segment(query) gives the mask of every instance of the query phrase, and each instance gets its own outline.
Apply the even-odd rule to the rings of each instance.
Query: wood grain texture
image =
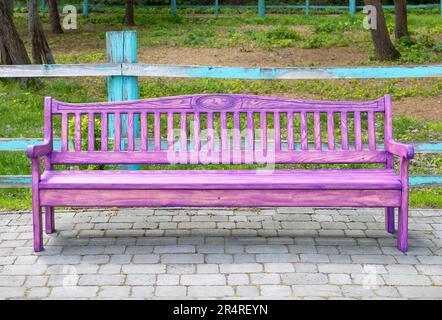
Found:
[[[53,231],[53,206],[286,206],[313,206],[318,207],[353,206],[386,207],[386,227],[389,232],[394,231],[394,207],[400,207],[398,249],[405,252],[408,247],[408,175],[409,159],[413,158],[414,150],[412,146],[394,142],[392,130],[391,97],[387,96],[368,102],[311,101],[243,95],[206,94],[119,102],[74,104],[62,102],[49,98],[45,98],[45,131],[43,144],[30,146],[26,153],[32,160],[32,183],[34,230],[34,250],[42,250],[42,234],[41,207],[46,206],[47,231]],[[387,169],[349,169],[271,170],[266,174],[252,170],[118,170],[98,171],[53,170],[52,165],[117,164],[172,164],[176,163],[215,164],[221,163],[230,164],[250,163],[263,164],[299,164],[384,163]],[[375,113],[383,113],[385,117],[384,134],[385,150],[376,150]],[[61,114],[62,151],[53,151],[52,119]],[[95,113],[101,117],[101,150],[95,150]],[[82,151],[81,115],[88,115],[87,149]],[[74,114],[74,150],[69,150],[68,114]],[[362,114],[367,113],[368,129],[368,149],[362,145]],[[354,149],[349,148],[348,113],[354,114]],[[335,144],[334,113],[340,113],[341,146]],[[327,149],[323,145],[321,137],[321,112],[327,115]],[[294,133],[294,115],[300,118],[300,148],[295,148]],[[153,149],[148,146],[148,114],[153,114]],[[161,115],[167,116],[167,137],[162,141]],[[393,155],[401,158],[400,175],[394,172]],[[207,141],[202,141],[201,114],[206,121]],[[114,129],[114,149],[109,151],[108,130]],[[136,144],[138,116],[141,124],[140,149]],[[282,148],[282,129],[287,129],[287,151]],[[45,172],[40,176],[39,157],[45,158]],[[246,116],[246,132],[241,132],[241,113]],[[287,128],[281,128],[281,114],[287,114]],[[194,117],[188,138],[187,115]],[[122,132],[122,120],[127,114],[127,132]],[[255,128],[254,114],[259,115],[259,128]],[[313,125],[309,126],[307,116],[313,113]],[[179,124],[175,131],[175,115],[179,115]],[[127,137],[127,147],[122,148],[122,139]],[[114,121],[109,123],[110,115],[114,115]],[[267,121],[269,113],[274,122]],[[167,142],[166,151],[160,147]],[[214,115],[219,113],[219,124]],[[307,140],[310,134],[315,141]]]
[[[253,170],[230,170],[226,172],[222,170],[177,170],[159,171],[155,170],[137,171],[118,170],[106,171],[99,170],[87,171],[47,171],[41,176],[40,189],[86,189],[90,188],[103,189],[203,189],[207,190],[214,189],[260,189],[264,190],[271,189],[303,189],[324,190],[329,189],[333,190],[344,189],[374,189],[379,190],[394,189],[398,190],[402,188],[399,176],[392,170],[329,170],[275,170],[268,174],[261,173]]]
[[[244,190],[123,190],[98,190],[94,189],[84,190],[63,190],[63,196],[60,196],[60,190],[41,190],[40,197],[43,205],[59,206],[75,205],[81,207],[109,207],[158,206],[179,207],[186,206],[190,207],[201,206],[233,206],[238,207],[261,206],[271,206],[278,207],[282,206],[347,207],[383,207],[388,206],[397,207],[400,203],[401,190],[289,190]]]

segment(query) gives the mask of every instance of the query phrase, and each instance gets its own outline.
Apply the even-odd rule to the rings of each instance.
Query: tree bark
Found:
[[[51,25],[51,32],[55,34],[63,34],[63,30],[60,23],[60,18],[58,10],[57,0],[48,0],[49,10]]]
[[[403,37],[408,37],[409,35],[407,23],[407,1],[405,0],[394,0],[395,12],[395,35],[396,39],[399,39]]]
[[[30,37],[32,46],[32,60],[34,64],[56,64],[52,54],[50,49],[44,32],[42,23],[38,14],[37,5],[37,0],[28,0],[29,24],[28,23]]]
[[[13,22],[13,11],[12,13],[13,1],[11,0],[0,0],[0,46],[1,64],[10,64],[14,65],[19,64],[30,64],[31,62],[27,54],[26,49],[17,31]]]
[[[395,60],[400,57],[400,53],[396,49],[392,43],[388,31],[386,24],[382,6],[381,4],[381,0],[365,0],[365,4],[374,6],[376,9],[376,28],[371,29],[371,37],[375,48],[376,56],[377,60],[382,61]]]
[[[135,25],[134,18],[134,0],[126,0],[125,5],[125,15],[124,24],[127,26],[133,26]]]

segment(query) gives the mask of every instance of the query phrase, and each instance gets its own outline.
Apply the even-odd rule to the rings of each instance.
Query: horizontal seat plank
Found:
[[[212,207],[225,206],[247,207],[252,206],[270,206],[279,207],[283,206],[346,207],[395,207],[400,206],[401,190],[268,190],[243,190],[239,192],[235,190],[127,190],[123,192],[119,190],[76,190],[70,189],[61,191],[54,189],[42,189],[40,193],[41,206],[69,206],[74,205],[78,207],[122,207],[145,206],[193,207],[208,206]]]
[[[144,189],[181,189],[204,190],[220,190],[224,189],[239,190],[280,190],[284,189],[311,190],[341,190],[345,189],[368,190],[400,190],[402,186],[399,176],[392,170],[368,169],[330,170],[326,169],[320,170],[264,170],[203,170],[154,170],[128,171],[122,170],[94,171],[47,171],[41,176],[40,189],[113,189],[117,190]]]

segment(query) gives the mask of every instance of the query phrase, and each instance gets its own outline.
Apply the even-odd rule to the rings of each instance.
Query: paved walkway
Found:
[[[395,237],[385,232],[382,209],[335,210],[292,208],[266,209],[143,209],[68,211],[56,213],[57,233],[45,237],[46,250],[38,255],[32,252],[31,216],[29,212],[0,214],[0,298],[151,298],[287,298],[291,299],[394,298],[442,298],[442,210],[411,210],[410,251],[406,254],[397,251]]]

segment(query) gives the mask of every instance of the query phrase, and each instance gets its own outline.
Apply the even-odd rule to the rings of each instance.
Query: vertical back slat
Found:
[[[154,147],[155,151],[160,151],[161,149],[161,121],[160,114],[159,112],[155,112],[154,115]]]
[[[300,120],[301,140],[301,149],[304,150],[308,150],[308,134],[307,121],[307,117],[306,112],[302,111],[300,114]]]
[[[247,150],[246,155],[246,160],[245,158],[246,163],[253,163],[254,161],[254,125],[253,112],[248,110],[247,115],[247,129],[246,146]]]
[[[187,116],[186,112],[181,112],[180,117],[180,152],[187,152]]]
[[[327,112],[327,125],[328,133],[327,131],[328,145],[328,149],[330,150],[334,150],[335,148],[334,128],[334,116],[333,112],[329,112],[331,111]]]
[[[199,152],[201,148],[200,135],[200,114],[199,112],[195,112],[194,115],[194,146],[195,152]]]
[[[103,151],[107,151],[108,149],[108,114],[103,112],[102,114],[101,112],[101,150]]]
[[[133,112],[129,112],[127,115],[128,120],[127,135],[128,142],[127,143],[128,147],[128,151],[134,151],[134,133],[135,129],[134,120],[134,114]]]
[[[266,155],[267,153],[267,114],[265,111],[261,111],[260,114],[260,120],[261,140],[261,149],[263,154]]]
[[[320,113],[321,112],[314,112],[314,140],[315,150],[320,150],[322,149],[321,132]]]
[[[213,112],[208,112],[207,115],[207,146],[208,156],[210,160],[211,164],[212,163],[212,159],[214,148],[214,127]]]
[[[168,112],[167,115],[167,142],[168,150],[170,151],[174,149],[174,121],[173,114],[172,112]]]
[[[140,147],[141,151],[147,151],[148,147],[148,141],[147,133],[148,131],[147,114],[146,112],[142,112],[140,116],[141,117],[140,122],[141,126],[140,143]]]
[[[274,139],[275,149],[276,151],[280,151],[281,149],[281,140],[280,121],[280,116],[279,112],[274,112]]]
[[[221,134],[221,158],[223,163],[228,162],[230,162],[230,150],[228,142],[228,137],[227,120],[227,116],[226,112],[221,112],[220,116]]]
[[[121,147],[121,116],[119,112],[116,112],[114,116],[114,150],[116,151],[120,151]]]
[[[74,141],[74,147],[75,151],[81,151],[81,132],[82,128],[81,123],[81,114],[79,113],[75,113],[74,126],[75,130]]]
[[[342,150],[347,150],[349,149],[348,144],[348,117],[346,112],[341,112],[340,118],[341,136]]]
[[[88,113],[88,151],[94,151],[95,147],[95,141],[94,122],[94,113]]]
[[[233,152],[233,162],[234,164],[238,164],[242,163],[241,154],[241,130],[240,117],[240,113],[238,112],[234,112],[233,117],[233,126],[234,130],[233,147],[234,151]]]
[[[374,112],[370,111],[369,113],[368,111],[368,138],[369,150],[376,150],[376,138],[375,125],[375,121]]]
[[[62,142],[61,149],[63,151],[68,151],[69,145],[68,131],[69,131],[68,117],[68,113],[62,113],[62,127],[61,138]]]
[[[361,115],[359,111],[355,111],[354,114],[354,128],[355,144],[355,148],[357,151],[361,151],[362,149],[362,138],[361,119]]]
[[[241,136],[240,117],[240,113],[238,112],[234,112],[233,117],[234,136],[234,149],[236,150],[240,150],[241,148]]]
[[[293,150],[294,148],[294,120],[293,113],[294,112],[291,111],[287,112],[287,132],[288,146],[288,150]]]

